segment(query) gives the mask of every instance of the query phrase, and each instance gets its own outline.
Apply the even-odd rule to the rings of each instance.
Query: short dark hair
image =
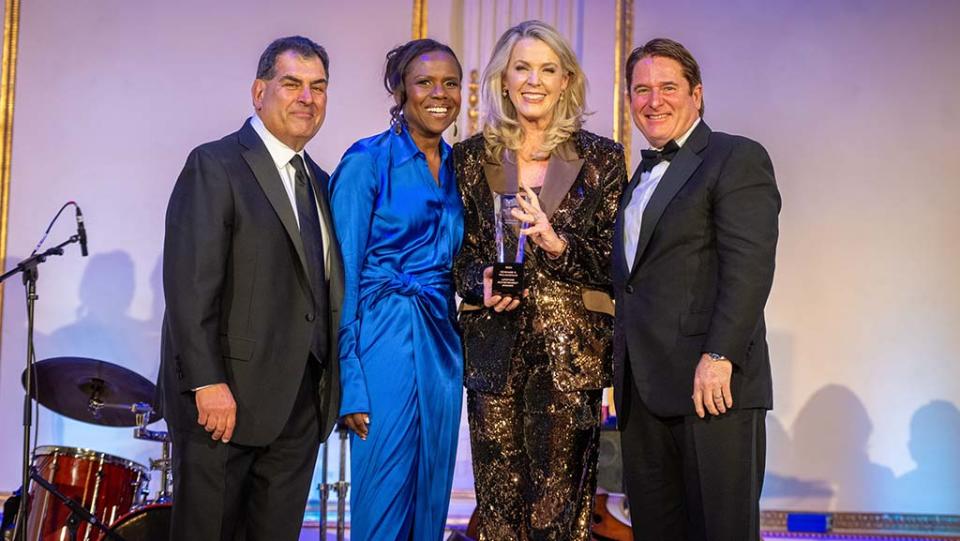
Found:
[[[271,80],[276,74],[276,58],[287,51],[293,51],[305,59],[319,57],[329,80],[329,58],[325,49],[321,46],[308,38],[301,36],[289,36],[276,39],[268,45],[261,55],[258,64],[256,78],[263,80]]]
[[[396,104],[390,108],[391,126],[400,120],[400,114],[405,104],[407,98],[404,85],[404,78],[412,61],[421,55],[435,51],[440,51],[449,54],[455,61],[461,82],[463,75],[463,69],[454,51],[447,45],[432,39],[417,39],[395,47],[386,54],[386,61],[383,80],[385,89],[392,95],[399,96]]]
[[[702,84],[700,68],[692,54],[680,43],[667,38],[656,38],[649,41],[642,46],[633,50],[627,59],[625,75],[628,93],[631,92],[633,71],[637,62],[647,57],[660,57],[672,59],[678,62],[681,66],[684,77],[689,84],[691,94],[696,86]],[[704,102],[701,97],[700,115],[703,116],[704,110]]]

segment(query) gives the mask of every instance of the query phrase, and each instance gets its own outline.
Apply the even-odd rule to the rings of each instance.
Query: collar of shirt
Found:
[[[405,124],[398,135],[393,129],[389,130],[393,137],[392,153],[391,166],[398,167],[416,156],[425,159],[425,155],[417,146]],[[450,151],[450,147],[441,136],[440,143],[440,151],[441,163],[445,162]]]
[[[267,128],[258,115],[254,115],[251,119],[251,125],[264,143],[278,170],[284,170],[294,155],[300,155],[302,159],[306,162],[303,149],[298,153],[286,145],[273,135]]]

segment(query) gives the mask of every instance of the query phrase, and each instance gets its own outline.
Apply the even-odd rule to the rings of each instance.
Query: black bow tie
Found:
[[[679,145],[671,139],[660,151],[651,149],[645,149],[641,151],[642,159],[640,164],[641,172],[647,172],[652,170],[656,165],[665,160],[670,162],[680,149]]]

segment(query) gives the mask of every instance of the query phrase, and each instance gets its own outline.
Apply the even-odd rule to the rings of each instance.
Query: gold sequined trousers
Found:
[[[505,394],[495,394],[468,390],[468,410],[477,501],[478,531],[480,541],[589,541],[597,470],[601,390],[562,392],[554,387],[543,337],[528,328],[522,332],[511,364]]]

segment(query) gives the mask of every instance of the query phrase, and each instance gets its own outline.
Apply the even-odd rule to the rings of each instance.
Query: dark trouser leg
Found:
[[[523,492],[526,481],[527,464],[523,446],[522,397],[512,394],[499,395],[468,390],[468,415],[477,503],[478,533],[480,541],[521,541],[527,539],[523,526],[527,520],[523,503]]]
[[[625,404],[629,410],[621,434],[621,447],[623,459],[624,484],[630,507],[630,514],[635,541],[682,541],[687,539],[687,514],[682,457],[674,434],[678,427],[682,429],[682,418],[662,419],[655,417],[644,404],[628,371],[627,383],[628,389],[624,389]]]
[[[242,520],[241,509],[245,475],[254,459],[252,448],[231,444],[216,442],[198,425],[196,430],[171,433],[173,439],[174,485],[175,496],[171,519],[171,532],[170,541],[232,541]]]
[[[291,415],[278,440],[265,447],[252,447],[214,442],[201,426],[173,434],[174,486],[174,501],[170,541],[233,541],[237,539],[282,541],[298,539],[319,442],[315,361],[310,360]]]
[[[599,442],[599,426],[601,390],[594,390],[566,392],[556,391],[548,364],[544,363],[531,368],[524,394],[524,434],[529,466],[529,484],[526,494],[526,505],[529,510],[529,539],[539,541],[589,541],[595,491]]]
[[[299,537],[319,447],[319,401],[317,385],[319,367],[312,358],[308,366],[290,417],[280,435],[269,445],[258,450],[248,475],[248,496],[246,502],[247,541],[296,541]]]
[[[765,409],[744,409],[731,411],[718,417],[708,417],[702,420],[694,416],[685,417],[684,442],[684,462],[686,475],[687,497],[690,504],[692,522],[703,535],[690,538],[714,541],[759,541],[759,501],[763,478],[765,459]]]
[[[648,411],[629,377],[629,414],[621,435],[625,484],[629,501],[635,541],[759,541],[759,499],[765,460],[765,411],[757,409],[733,410],[721,416],[703,419],[693,416],[659,418]]]

